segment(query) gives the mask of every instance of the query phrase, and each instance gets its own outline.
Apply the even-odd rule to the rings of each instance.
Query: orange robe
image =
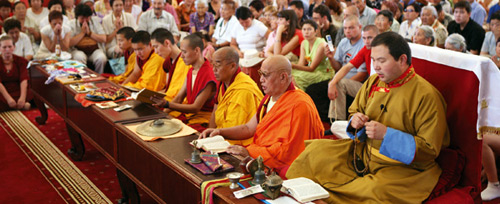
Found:
[[[279,168],[285,166],[290,165],[295,159],[305,148],[304,140],[317,139],[322,137],[324,133],[324,129],[321,121],[313,101],[306,93],[301,90],[295,89],[291,84],[289,89],[279,98],[269,112],[266,113],[267,105],[270,99],[268,95],[263,99],[257,113],[258,123],[254,137],[254,141],[247,148],[251,157],[255,158],[261,155],[264,160],[264,164],[272,168]]]

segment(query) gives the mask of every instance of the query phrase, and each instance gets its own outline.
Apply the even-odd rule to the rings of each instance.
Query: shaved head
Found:
[[[273,56],[266,58],[263,62],[261,69],[259,72],[261,76],[260,80],[263,91],[267,94],[271,96],[276,100],[284,93],[285,93],[288,88],[292,82],[292,76],[291,71],[292,69],[290,61],[285,57],[281,55],[273,55]]]
[[[292,69],[290,61],[285,57],[282,55],[273,55],[273,56],[266,58],[263,63],[262,66],[268,66],[270,71],[274,71],[281,70],[290,75],[291,77],[291,71]]]

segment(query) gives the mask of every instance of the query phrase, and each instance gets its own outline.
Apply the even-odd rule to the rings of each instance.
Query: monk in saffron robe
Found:
[[[134,69],[136,61],[136,55],[133,51],[131,40],[135,33],[134,29],[130,27],[123,27],[117,31],[116,38],[118,47],[123,51],[123,55],[125,59],[125,72],[119,75],[110,77],[107,79],[118,84],[120,84],[125,81],[130,74],[131,74]]]
[[[15,109],[28,110],[31,106],[29,102],[32,98],[32,94],[28,89],[28,84],[29,76],[27,68],[26,69],[28,62],[24,58],[13,54],[15,47],[13,40],[10,36],[4,36],[0,38],[0,53],[1,51],[0,60],[0,111],[3,111]]]
[[[177,95],[185,81],[188,72],[192,65],[187,65],[181,57],[181,50],[176,46],[174,38],[170,31],[166,29],[162,28],[157,28],[152,34],[152,39],[151,43],[156,53],[165,59],[163,66],[163,70],[167,73],[166,90],[164,99],[171,102],[176,95]]]
[[[234,48],[228,47],[222,47],[213,54],[213,65],[215,77],[220,82],[217,86],[216,100],[209,126],[209,128],[224,128],[247,124],[246,123],[254,116],[263,97],[262,93],[257,85],[250,76],[242,72],[238,66],[239,64],[239,57],[238,53]],[[247,146],[253,141],[253,137],[243,140],[228,140],[231,144],[235,144],[243,146]],[[202,137],[205,137],[210,130],[207,130],[202,133]]]
[[[188,35],[182,40],[180,45],[181,53],[181,57],[187,65],[193,66],[189,70],[185,81],[181,89],[172,101],[168,101],[163,98],[159,98],[156,96],[151,97],[157,107],[163,107],[165,112],[169,112],[173,117],[178,117],[179,113],[183,114],[186,118],[185,122],[189,125],[194,124],[201,124],[206,127],[209,123],[214,104],[214,97],[216,90],[216,80],[210,62],[204,58],[202,54],[203,48],[203,43],[201,38],[195,35]],[[185,99],[187,100],[187,104],[182,104]]]
[[[305,148],[305,140],[322,138],[324,131],[323,126],[315,106],[311,98],[303,91],[295,88],[292,83],[291,66],[290,62],[283,56],[279,55],[275,55],[268,58],[264,61],[260,71],[262,88],[266,94],[258,108],[257,112],[249,122],[243,125],[227,128],[208,130],[205,134],[210,136],[221,135],[228,139],[239,140],[254,137],[253,141],[249,146],[245,147],[238,145],[233,145],[228,148],[227,152],[245,157],[250,156],[254,158],[262,156],[264,160],[264,164],[270,167],[279,169],[292,163],[295,159]]]
[[[371,76],[363,85],[349,110],[350,114],[350,120],[347,131],[351,139],[337,140],[320,140],[308,142],[306,149],[293,163],[286,174],[287,178],[306,177],[311,179],[329,190],[330,196],[326,201],[330,203],[422,203],[430,194],[437,183],[442,170],[434,160],[439,154],[441,149],[449,145],[449,135],[446,118],[446,104],[439,91],[415,72],[411,65],[411,50],[402,36],[392,32],[387,32],[379,35],[373,40],[371,56],[376,74]],[[356,144],[356,140],[362,141]]]
[[[124,86],[132,87],[137,89],[141,89],[145,88],[154,91],[159,91],[165,88],[166,80],[166,73],[163,71],[162,66],[164,62],[164,59],[152,51],[151,42],[149,33],[142,31],[137,31],[132,39],[132,46],[137,56],[137,62],[132,73],[123,83]]]

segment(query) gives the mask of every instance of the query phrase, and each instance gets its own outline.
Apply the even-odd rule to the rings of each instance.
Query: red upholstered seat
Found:
[[[442,168],[443,172],[437,185],[426,203],[481,203],[480,193],[481,189],[480,183],[481,155],[482,141],[478,140],[476,130],[479,85],[479,81],[477,77],[473,72],[431,62],[423,59],[413,58],[413,65],[417,73],[434,85],[441,92],[447,103],[447,120],[450,133],[450,147],[442,150],[440,157],[436,160]],[[459,168],[462,158],[464,163],[464,168]]]

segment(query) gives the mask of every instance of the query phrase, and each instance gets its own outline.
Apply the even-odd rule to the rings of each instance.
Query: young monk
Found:
[[[216,90],[216,80],[210,63],[202,56],[203,46],[202,39],[196,35],[192,34],[185,37],[181,42],[181,57],[187,65],[191,65],[192,67],[188,72],[186,79],[181,89],[175,98],[170,102],[158,97],[152,97],[156,106],[165,108],[165,112],[177,111],[183,113],[186,117],[187,124],[201,124],[207,126],[210,119],[214,104],[214,97]],[[170,114],[176,116],[179,114],[174,112]],[[187,104],[183,104],[184,99],[187,99]]]
[[[132,73],[136,64],[136,57],[137,57],[132,47],[132,38],[135,34],[135,32],[133,28],[129,27],[123,27],[117,31],[116,36],[117,45],[123,53],[123,55],[125,59],[125,72],[117,76],[113,76],[109,78],[109,80],[114,82],[120,84],[126,80],[128,76]]]
[[[141,89],[145,88],[154,91],[158,91],[162,90],[165,86],[166,74],[163,70],[164,59],[152,51],[151,42],[149,33],[145,31],[138,31],[132,38],[132,47],[134,52],[137,56],[137,61],[134,69],[131,74],[122,84],[125,86],[129,86],[134,88]]]

